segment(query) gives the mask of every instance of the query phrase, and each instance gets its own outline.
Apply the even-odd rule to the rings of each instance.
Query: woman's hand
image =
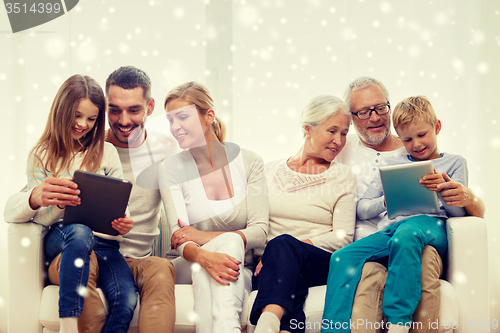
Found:
[[[121,235],[123,235],[127,233],[132,229],[133,225],[133,220],[125,214],[124,218],[119,218],[112,221],[111,223],[113,228],[118,231]]]
[[[260,260],[256,267],[254,274],[254,276],[258,276],[263,266],[262,261],[263,260]]]
[[[424,176],[423,178],[419,180],[419,183],[424,187],[432,191],[439,192],[440,192],[442,188],[438,188],[438,185],[441,184],[445,183],[445,181],[443,177],[443,175],[439,174],[434,168],[434,173],[429,174]]]
[[[212,239],[213,239],[213,235],[208,232],[201,231],[191,226],[187,225],[179,219],[178,223],[182,227],[177,230],[172,234],[171,241],[171,246],[175,249],[179,246],[188,241],[192,241],[197,244],[201,246],[207,243]]]
[[[202,251],[204,252],[200,253],[198,262],[207,272],[215,281],[222,285],[229,285],[230,282],[235,282],[240,274],[239,269],[240,271],[239,265],[242,263],[237,260],[231,256],[226,254],[207,251]]]

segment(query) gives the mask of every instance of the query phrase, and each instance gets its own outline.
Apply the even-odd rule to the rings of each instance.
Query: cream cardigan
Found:
[[[165,178],[168,178],[168,188],[160,186],[161,197],[165,208],[168,222],[172,233],[180,228],[177,222],[178,218],[200,230],[207,231],[240,231],[245,235],[247,254],[245,260],[247,266],[252,264],[251,254],[248,250],[264,246],[267,234],[269,214],[268,201],[266,190],[266,179],[261,157],[251,151],[241,150],[237,145],[230,143],[225,143],[224,147],[228,160],[235,193],[233,198],[234,206],[229,216],[224,221],[214,212],[207,199],[198,171],[195,161],[189,151],[183,151],[166,159],[159,167],[159,182],[165,185]],[[185,243],[177,248],[177,253],[182,256]],[[172,255],[172,251],[168,254]]]
[[[356,199],[354,194],[355,180],[349,167],[335,162],[331,163],[329,169],[318,175],[309,175],[295,172],[288,167],[285,160],[266,163],[266,172],[269,196],[270,210],[270,216],[269,229],[267,241],[282,234],[289,234],[301,240],[309,239],[316,246],[328,252],[332,252],[352,242],[354,232],[356,208]]]

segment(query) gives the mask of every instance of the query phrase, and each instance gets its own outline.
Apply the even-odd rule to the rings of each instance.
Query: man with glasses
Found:
[[[357,135],[348,135],[346,145],[336,158],[335,161],[351,166],[357,180],[356,195],[357,199],[361,198],[385,158],[406,152],[400,139],[391,133],[391,112],[388,91],[382,83],[376,79],[368,77],[358,77],[346,88],[345,101],[353,115],[352,120]],[[422,293],[421,300],[413,316],[413,321],[422,325],[412,325],[410,332],[438,332],[437,325],[429,325],[437,321],[440,305],[439,278],[442,268],[442,261],[435,249],[427,245],[422,252]],[[379,263],[370,262],[365,264],[361,280],[358,286],[352,312],[352,322],[359,320],[373,323],[382,321],[382,297],[387,273],[387,269]],[[461,206],[465,208],[468,214],[473,216],[484,217],[484,205],[480,198],[476,197],[470,189],[454,181],[449,181],[446,190],[441,191],[441,196],[446,203],[457,202]],[[368,220],[357,220],[354,241],[378,231],[377,225],[382,216]],[[361,328],[352,331],[361,331]]]

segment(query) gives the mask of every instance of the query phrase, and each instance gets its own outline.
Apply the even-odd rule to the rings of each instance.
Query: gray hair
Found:
[[[344,95],[344,99],[350,111],[352,111],[351,93],[353,90],[357,90],[366,88],[372,85],[377,85],[381,88],[384,93],[386,101],[389,102],[389,95],[388,91],[382,82],[374,78],[368,77],[358,77],[353,81],[349,84],[345,91]]]
[[[347,115],[349,117],[349,121],[351,121],[352,116],[346,104],[339,98],[332,95],[320,95],[315,97],[308,103],[304,109],[301,114],[300,122],[303,133],[305,138],[305,126],[309,126],[313,129],[320,124],[330,117],[339,113]]]

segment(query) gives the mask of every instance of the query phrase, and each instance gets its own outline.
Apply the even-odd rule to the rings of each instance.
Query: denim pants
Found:
[[[127,264],[119,251],[119,242],[94,237],[91,229],[81,224],[58,224],[52,225],[45,239],[45,250],[48,264],[61,252],[61,261],[59,275],[60,290],[59,295],[59,318],[70,317],[80,317],[83,308],[84,300],[89,273],[89,260],[90,254],[94,249],[99,265],[99,280],[98,287],[102,288],[108,302],[108,314],[102,332],[127,332],[138,299],[132,274]]]
[[[326,284],[331,253],[309,244],[303,242],[289,235],[285,234],[272,239],[266,246],[262,259],[262,268],[259,274],[253,281],[253,286],[258,292],[251,311],[250,320],[252,324],[256,324],[262,312],[262,308],[270,304],[276,304],[284,307],[285,312],[281,320],[280,330],[285,330],[291,332],[304,332],[305,316],[303,309],[304,303],[308,294],[308,288]]]
[[[422,251],[425,245],[431,245],[436,249],[440,256],[444,255],[447,249],[447,242],[445,222],[443,219],[424,215],[419,215],[396,223],[374,234],[370,235],[334,252],[331,258],[322,324],[322,332],[350,332],[349,322],[351,317],[352,307],[355,294],[365,262],[376,261],[388,261],[388,271],[383,300],[383,312],[389,323],[396,324],[404,324],[409,323],[420,299],[421,291],[421,265]]]

